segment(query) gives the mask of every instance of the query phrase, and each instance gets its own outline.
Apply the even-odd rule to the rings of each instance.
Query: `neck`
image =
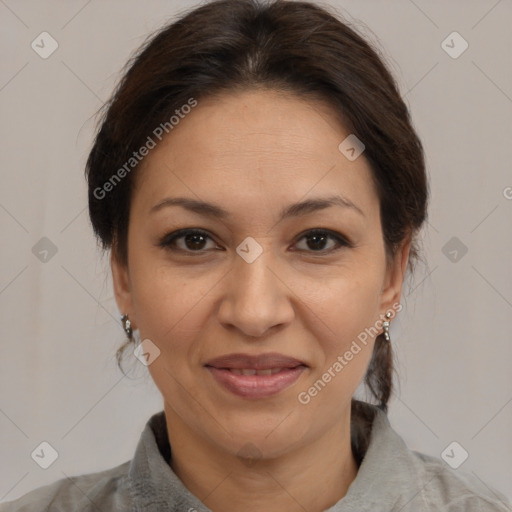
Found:
[[[189,429],[166,403],[165,412],[172,453],[171,467],[190,492],[196,496],[214,512],[233,512],[241,510],[252,512],[264,510],[268,512],[286,512],[323,511],[331,507],[344,497],[357,472],[357,465],[351,449],[350,430],[350,404],[342,418],[320,437],[311,442],[304,442],[279,457],[270,459],[242,460]]]

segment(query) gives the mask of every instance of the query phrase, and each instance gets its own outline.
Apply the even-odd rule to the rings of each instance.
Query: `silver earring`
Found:
[[[391,316],[391,312],[387,312],[385,316],[386,316],[386,320],[384,321],[382,325],[383,325],[384,333],[385,340],[389,342],[390,340],[389,330],[390,324],[389,320]]]
[[[133,332],[130,321],[127,314],[123,314],[121,318],[121,321],[123,325],[123,328],[126,334],[129,339],[132,339]]]

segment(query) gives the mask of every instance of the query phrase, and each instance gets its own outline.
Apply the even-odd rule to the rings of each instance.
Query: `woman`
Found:
[[[110,249],[114,291],[128,341],[118,352],[130,347],[147,367],[164,399],[164,410],[149,419],[132,460],[110,470],[57,481],[1,506],[2,511],[20,510],[261,511],[510,511],[505,498],[468,474],[451,470],[442,460],[410,451],[390,426],[386,413],[393,382],[390,324],[399,311],[403,278],[418,256],[416,237],[426,217],[428,191],[422,148],[391,75],[372,48],[351,29],[323,9],[310,3],[278,1],[264,5],[251,0],[221,0],[199,7],[155,35],[134,59],[109,104],[87,163],[90,218],[104,249]],[[363,402],[352,397],[363,379],[374,400]]]

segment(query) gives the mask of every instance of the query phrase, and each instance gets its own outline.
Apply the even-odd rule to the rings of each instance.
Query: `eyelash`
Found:
[[[207,232],[197,229],[192,229],[182,229],[166,235],[161,239],[158,246],[170,251],[174,251],[191,254],[196,253],[200,254],[206,252],[203,250],[198,250],[196,251],[183,249],[172,247],[172,245],[175,241],[188,235],[199,235],[213,240]],[[299,241],[305,238],[315,236],[324,236],[333,239],[337,242],[338,246],[330,249],[314,251],[315,250],[298,250],[300,251],[309,252],[315,254],[330,254],[344,247],[351,248],[353,246],[346,238],[339,234],[330,230],[317,228],[305,232],[299,239]]]

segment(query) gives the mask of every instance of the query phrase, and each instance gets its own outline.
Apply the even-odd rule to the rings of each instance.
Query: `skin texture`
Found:
[[[342,499],[358,471],[350,447],[350,401],[370,362],[374,342],[373,338],[306,406],[298,402],[297,395],[311,387],[361,333],[399,302],[409,249],[407,240],[392,259],[387,259],[381,228],[378,198],[364,154],[351,163],[337,148],[349,134],[326,105],[267,90],[252,90],[202,100],[144,160],[135,184],[129,224],[127,268],[118,262],[113,251],[111,260],[116,298],[120,311],[128,314],[141,339],[150,339],[162,352],[148,368],[163,397],[172,452],[172,468],[190,490],[214,511],[322,511]],[[234,395],[216,383],[204,365],[209,359],[234,352],[254,355],[273,351],[301,360],[309,367],[294,384],[274,396],[261,399],[245,399]],[[340,194],[361,209],[334,206],[279,221],[280,211],[294,202]],[[150,212],[162,199],[180,196],[214,203],[229,211],[230,216],[219,220],[174,205]],[[254,238],[264,251],[253,263],[247,263],[235,250],[247,236]],[[158,245],[167,234],[183,228],[202,229],[209,239],[180,238],[166,248]],[[348,239],[351,246],[339,245],[333,237],[317,241],[305,235],[313,228],[329,229]],[[250,443],[256,450],[256,462],[240,457]]]

